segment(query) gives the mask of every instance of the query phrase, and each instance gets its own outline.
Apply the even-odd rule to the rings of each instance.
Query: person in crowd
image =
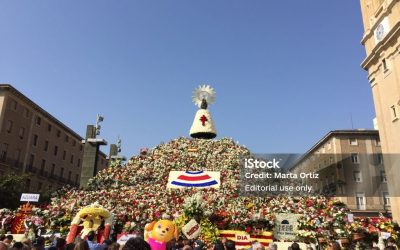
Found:
[[[192,248],[192,242],[190,240],[184,239],[182,242],[183,246],[182,249],[186,247],[184,246],[190,247],[190,249],[185,249],[187,250],[191,250]]]
[[[4,242],[0,241],[0,250],[7,250],[8,248],[6,244]]]
[[[80,239],[82,240],[77,241],[75,245],[74,250],[89,250],[89,245],[87,241]]]
[[[103,242],[103,244],[107,245],[106,246],[106,250],[109,250],[109,248],[112,244],[113,242],[109,239],[105,239]]]
[[[216,250],[225,250],[224,245],[221,241],[219,241],[219,240],[215,242],[214,247],[213,249]]]
[[[277,250],[278,248],[277,244],[273,243],[269,244],[269,248],[268,246],[269,250]]]
[[[330,242],[329,245],[328,249],[331,250],[340,250],[342,249],[340,245],[337,241],[332,241],[334,242]]]
[[[193,250],[193,248],[189,245],[183,245],[185,246],[181,249],[184,250]]]
[[[65,246],[65,250],[74,250],[75,246],[75,243],[70,243]]]
[[[61,238],[57,238],[56,243],[56,249],[59,250],[65,250],[66,242],[66,240],[65,239],[60,237]]]
[[[119,250],[120,248],[120,244],[119,244],[115,242],[113,242],[108,248],[108,250]]]
[[[300,250],[300,247],[298,243],[294,242],[293,244],[292,242],[291,249],[294,250]]]
[[[176,250],[177,248],[175,247],[177,243],[178,242],[174,239],[173,239],[167,243],[166,248],[168,250]]]
[[[32,244],[32,247],[36,249],[37,250],[45,250],[45,238],[41,236],[40,236],[36,238]]]
[[[7,246],[7,248],[10,248],[13,240],[13,236],[11,235],[7,235],[2,242],[4,242]]]
[[[227,240],[225,243],[225,250],[234,250],[236,249],[235,242],[231,240]]]
[[[29,250],[32,246],[32,242],[30,238],[23,238],[21,241],[24,245],[28,246]]]
[[[106,244],[100,244],[95,242],[95,237],[96,235],[94,231],[90,231],[87,235],[87,241],[90,250],[104,250],[108,247],[107,246]]]
[[[22,250],[24,246],[25,245],[21,242],[15,242],[12,247],[13,250]]]
[[[398,248],[398,247],[394,238],[393,237],[389,237],[387,240],[387,246],[393,247],[395,247],[393,248],[397,250]]]
[[[201,250],[203,249],[205,245],[204,242],[203,242],[200,240],[196,240],[193,245],[193,250]]]
[[[151,250],[150,245],[141,237],[135,237],[128,239],[128,240],[122,248],[122,250]]]
[[[258,241],[254,241],[253,243],[252,241],[251,249],[254,250],[262,250],[264,249],[263,245],[259,242]]]

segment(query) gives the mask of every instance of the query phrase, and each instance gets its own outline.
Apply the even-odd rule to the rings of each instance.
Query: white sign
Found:
[[[387,238],[391,237],[391,233],[385,232],[380,232],[380,236],[384,239],[389,239]]]
[[[134,234],[125,234],[121,236],[117,241],[117,243],[121,245],[125,245],[125,244],[130,238],[138,236]]]
[[[200,233],[201,229],[200,225],[193,219],[191,219],[186,225],[182,227],[182,233],[189,239],[194,239],[198,237]]]
[[[22,193],[20,200],[21,201],[34,202],[38,202],[39,200],[40,194],[24,193]]]
[[[354,222],[354,218],[353,214],[348,213],[350,214],[346,215],[348,216],[348,222]]]
[[[168,181],[167,188],[219,188],[220,184],[220,172],[214,171],[170,171]]]
[[[275,230],[275,238],[279,240],[284,240],[293,241],[297,238],[295,234],[297,230],[298,222],[297,222],[301,215],[297,214],[292,214],[288,213],[288,214],[281,213],[276,215]]]

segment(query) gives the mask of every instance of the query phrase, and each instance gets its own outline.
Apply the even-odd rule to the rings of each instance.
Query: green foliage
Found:
[[[20,204],[20,198],[21,194],[24,190],[27,177],[26,175],[17,175],[13,173],[10,174],[1,176],[0,177],[0,200],[1,206],[0,208],[8,208],[13,209],[17,208]]]

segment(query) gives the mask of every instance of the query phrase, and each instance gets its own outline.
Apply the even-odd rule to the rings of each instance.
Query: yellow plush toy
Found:
[[[173,223],[172,221],[168,220],[158,220],[160,221],[148,223],[145,227],[145,232],[144,236],[146,241],[150,244],[152,250],[166,250],[166,243],[170,241],[175,237],[177,237],[177,228]]]
[[[78,232],[79,225],[83,226],[80,237],[84,238],[90,231],[98,232],[97,231],[104,220],[104,233],[100,239],[101,243],[104,239],[107,239],[110,233],[112,227],[113,221],[113,215],[109,211],[105,209],[97,203],[94,203],[90,205],[83,208],[78,212],[74,218],[71,223],[70,231],[67,237],[67,244],[74,242],[74,240]]]

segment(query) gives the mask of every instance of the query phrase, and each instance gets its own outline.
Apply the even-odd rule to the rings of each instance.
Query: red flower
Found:
[[[245,230],[248,234],[249,233],[252,231],[252,228],[249,226],[247,226]]]

